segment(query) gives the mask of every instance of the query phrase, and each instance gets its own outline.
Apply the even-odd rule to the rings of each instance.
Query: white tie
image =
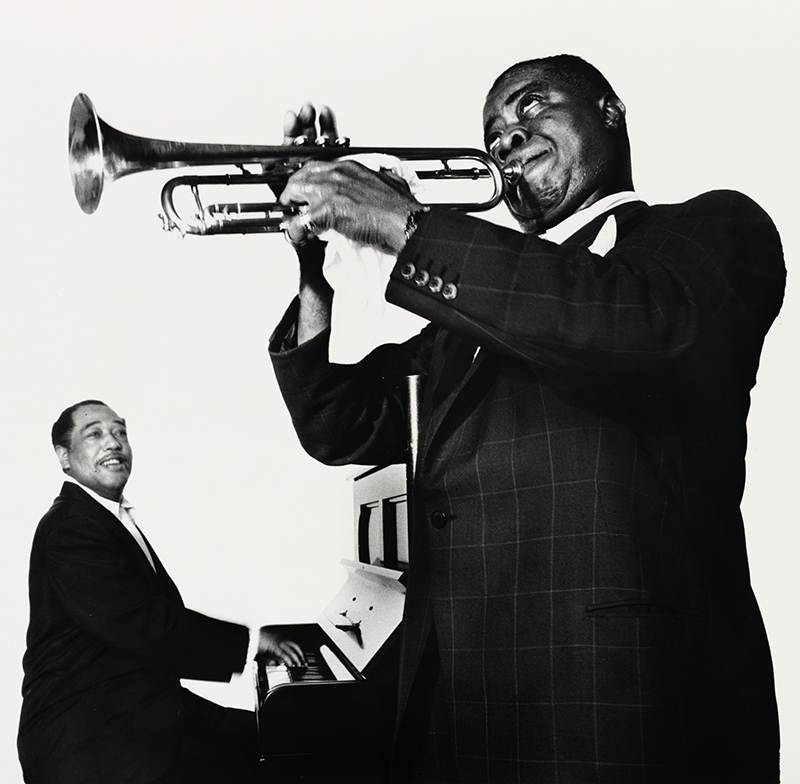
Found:
[[[155,572],[156,568],[151,553],[140,531],[135,522],[133,514],[134,510],[132,506],[120,504],[119,513],[121,521],[137,542],[146,556]]]

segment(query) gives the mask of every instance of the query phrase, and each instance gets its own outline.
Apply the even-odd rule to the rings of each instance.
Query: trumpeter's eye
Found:
[[[539,106],[544,99],[542,95],[535,93],[526,93],[520,100],[518,104],[517,111],[520,117],[528,115]]]

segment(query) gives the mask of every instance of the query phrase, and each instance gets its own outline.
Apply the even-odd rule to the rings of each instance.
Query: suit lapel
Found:
[[[617,223],[617,241],[643,216],[647,205],[641,201],[635,201],[622,204],[596,217],[565,240],[563,244],[577,244],[589,248],[608,218],[613,215]]]
[[[155,551],[142,533],[156,566],[155,572],[138,543],[115,515],[96,501],[77,484],[70,482],[65,482],[62,488],[62,495],[66,496],[76,503],[84,507],[88,516],[105,526],[116,538],[125,551],[129,554],[137,569],[152,586],[160,588],[160,592],[173,593],[182,604],[182,600],[178,590],[161,563]]]
[[[445,358],[438,367],[432,367],[426,384],[430,384],[430,394],[426,396],[421,414],[421,420],[425,425],[425,430],[422,434],[422,452],[426,452],[434,438],[447,437],[455,426],[475,408],[493,382],[494,375],[491,369],[496,366],[496,356],[488,352],[478,350],[477,344],[464,340],[453,333],[441,329],[437,337],[442,346],[434,350],[434,356]],[[419,456],[424,460],[424,453]]]
[[[156,552],[149,542],[144,533],[140,531],[142,537],[150,551],[153,558],[156,569],[156,573],[162,584],[169,592],[173,593],[182,606],[183,604],[182,598],[177,587],[170,577],[159,558]],[[151,574],[153,570],[149,563],[147,565]]]

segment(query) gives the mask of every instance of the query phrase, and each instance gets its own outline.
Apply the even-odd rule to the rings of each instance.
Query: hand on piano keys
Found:
[[[352,675],[327,646],[323,645],[316,651],[311,650],[304,653],[306,664],[300,667],[281,665],[268,665],[264,668],[268,684],[268,688],[273,688],[278,685],[288,683],[354,680]]]
[[[306,666],[306,657],[300,645],[293,641],[285,638],[266,627],[261,627],[259,634],[259,639],[257,655],[264,656],[269,664],[279,664],[294,668],[301,668]]]

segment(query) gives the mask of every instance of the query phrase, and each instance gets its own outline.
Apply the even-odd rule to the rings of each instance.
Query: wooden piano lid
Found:
[[[402,572],[343,558],[342,563],[348,573],[347,580],[317,620],[318,625],[362,675],[365,668],[398,626],[402,619],[406,588],[399,582]]]

